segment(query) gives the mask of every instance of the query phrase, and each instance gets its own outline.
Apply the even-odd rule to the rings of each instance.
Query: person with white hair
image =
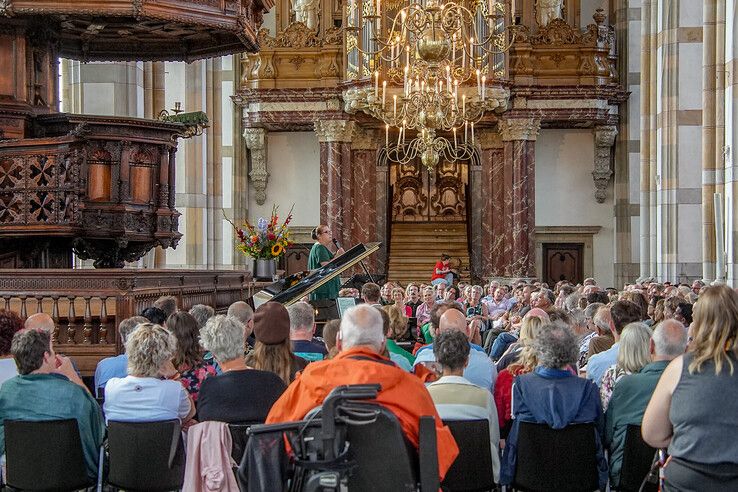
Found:
[[[229,316],[219,315],[208,320],[200,333],[202,346],[212,354],[223,372],[218,376],[206,378],[202,383],[197,404],[199,421],[217,421],[231,423],[261,423],[265,420],[270,408],[288,386],[273,372],[250,368],[246,365],[243,352],[244,336],[244,326],[237,318]]]
[[[673,359],[685,353],[688,339],[687,330],[681,323],[673,319],[669,319],[657,324],[649,343],[650,362],[634,374],[623,376],[614,387],[605,416],[605,444],[610,450],[610,487],[618,487],[627,430],[628,425],[641,425],[645,410],[656,386],[664,370]]]
[[[332,359],[314,362],[308,365],[273,406],[267,418],[267,423],[288,422],[302,419],[311,410],[322,403],[334,387],[343,385],[360,384],[380,384],[381,388],[375,402],[388,408],[397,418],[405,436],[417,447],[419,440],[419,418],[424,415],[435,416],[438,447],[439,474],[442,479],[458,454],[458,448],[449,429],[444,425],[438,415],[431,397],[420,379],[400,368],[381,355],[385,345],[382,317],[378,310],[370,305],[363,304],[348,309],[342,318],[336,345],[340,352]]]

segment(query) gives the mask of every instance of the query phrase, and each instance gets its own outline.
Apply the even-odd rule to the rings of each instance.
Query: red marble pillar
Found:
[[[332,230],[334,237],[340,241],[342,246],[350,247],[351,231],[351,216],[353,207],[351,201],[352,178],[351,149],[350,143],[354,130],[354,122],[345,120],[328,120],[315,122],[315,128],[320,144],[320,165],[321,223],[327,224]]]
[[[504,217],[508,217],[510,222],[503,225],[506,242],[503,251],[505,277],[521,277],[530,278],[536,276],[535,267],[535,142],[540,126],[540,121],[532,119],[508,119],[501,123],[504,145],[502,170],[496,173],[504,184]]]
[[[481,220],[481,273],[484,278],[505,276],[506,248],[510,253],[512,235],[505,233],[511,229],[505,227],[505,222],[509,220],[509,215],[505,212],[506,204],[510,204],[509,187],[505,183],[503,144],[498,132],[491,130],[480,135],[481,185],[480,201],[482,215]]]
[[[377,151],[379,143],[372,131],[365,131],[352,142],[352,157],[351,162],[352,176],[351,211],[350,226],[351,236],[349,244],[366,243],[378,241],[378,232],[377,223],[378,219],[377,208]],[[378,272],[378,260],[377,255],[372,255],[364,261],[368,269],[372,272]]]

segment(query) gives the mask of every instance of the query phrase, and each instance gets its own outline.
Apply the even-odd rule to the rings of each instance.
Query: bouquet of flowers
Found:
[[[245,220],[243,227],[238,227],[231,223],[237,235],[238,241],[237,249],[253,259],[275,259],[284,255],[288,246],[292,244],[289,238],[290,233],[288,226],[292,219],[293,205],[284,222],[278,225],[279,219],[277,212],[278,207],[274,204],[269,221],[261,216],[254,226]]]

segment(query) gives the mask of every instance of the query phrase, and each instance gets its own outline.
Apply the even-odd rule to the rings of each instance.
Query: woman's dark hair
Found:
[[[441,259],[444,260],[450,260],[451,258],[451,256],[447,254],[443,253],[442,255],[441,253]]]
[[[169,316],[166,321],[166,328],[173,334],[177,340],[177,346],[172,361],[176,368],[188,369],[199,365],[202,361],[202,351],[199,341],[199,330],[196,319],[187,312],[181,311]]]
[[[141,316],[147,318],[151,323],[156,324],[163,326],[167,319],[165,312],[159,308],[155,307],[148,307],[141,312]]]
[[[436,361],[440,363],[442,367],[452,370],[457,370],[464,367],[470,354],[470,346],[468,338],[465,334],[459,331],[454,330],[443,332],[437,335],[433,342],[433,351]]]
[[[0,309],[0,356],[5,356],[10,354],[12,341],[14,334],[23,328],[23,321],[15,312],[8,310]]]
[[[314,240],[317,240],[318,238],[318,232],[319,226],[317,226],[312,230],[311,234],[311,238]]]

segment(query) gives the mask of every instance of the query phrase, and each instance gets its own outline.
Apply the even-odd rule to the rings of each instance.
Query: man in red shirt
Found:
[[[453,274],[450,267],[450,256],[446,254],[441,254],[441,260],[436,263],[433,272],[431,279],[431,284],[436,285],[442,282],[449,286],[453,284]]]
[[[381,355],[385,344],[382,319],[377,309],[364,304],[348,309],[342,318],[336,346],[340,353],[332,359],[312,363],[304,369],[273,406],[265,423],[293,421],[301,419],[311,410],[322,403],[335,386],[357,384],[381,384],[381,389],[375,402],[382,405],[396,416],[406,437],[417,447],[419,440],[419,418],[426,415],[435,417],[438,448],[439,473],[441,480],[458,454],[458,448],[450,431],[442,422],[436,411],[433,401],[421,380],[398,367]]]

